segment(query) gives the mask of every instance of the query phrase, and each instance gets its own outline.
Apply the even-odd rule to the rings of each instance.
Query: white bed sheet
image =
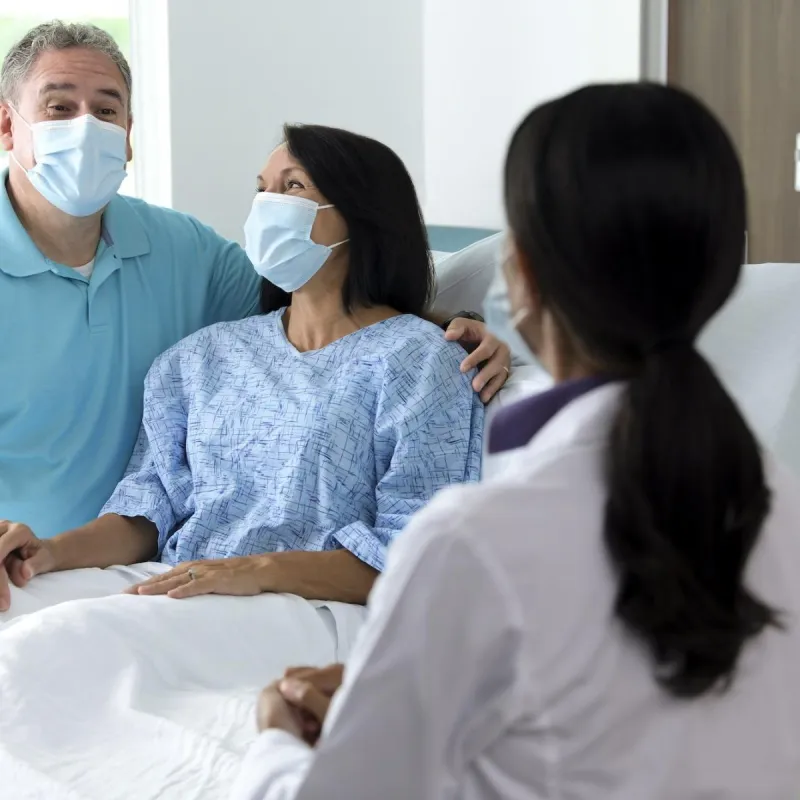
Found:
[[[364,608],[336,603],[310,603],[294,596],[268,595],[246,598],[208,596],[184,600],[118,594],[127,585],[165,568],[157,564],[117,570],[82,570],[32,581],[30,592],[15,591],[11,609],[22,616],[0,615],[0,800],[214,800],[226,798],[247,748],[255,736],[254,711],[258,691],[292,664],[321,665],[346,658],[364,618]],[[34,608],[79,593],[92,599],[67,601],[38,611]]]

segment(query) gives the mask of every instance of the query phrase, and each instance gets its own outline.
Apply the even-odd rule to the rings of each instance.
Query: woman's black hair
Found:
[[[629,379],[609,438],[604,537],[620,581],[615,613],[652,653],[656,678],[673,696],[692,697],[730,686],[744,644],[770,625],[779,625],[778,615],[746,587],[743,573],[771,504],[759,447],[740,412],[694,344],[699,332],[732,293],[740,273],[746,226],[746,197],[741,167],[733,145],[721,125],[696,99],[678,90],[661,85],[625,84],[587,87],[534,110],[522,123],[512,139],[505,169],[505,199],[512,236],[543,302],[593,362]]]
[[[349,312],[358,307],[388,306],[401,313],[421,315],[427,307],[434,287],[433,269],[426,230],[413,182],[401,159],[387,146],[373,139],[347,131],[318,125],[285,125],[284,140],[291,155],[301,163],[319,190],[343,217],[348,227],[349,271],[342,292],[343,307]],[[291,296],[264,279],[261,289],[261,310],[266,313],[290,305]]]

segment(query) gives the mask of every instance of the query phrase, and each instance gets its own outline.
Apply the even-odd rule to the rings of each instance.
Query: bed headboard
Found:
[[[427,225],[430,249],[435,252],[452,253],[459,251],[478,241],[497,233],[497,231],[492,229],[451,226]]]

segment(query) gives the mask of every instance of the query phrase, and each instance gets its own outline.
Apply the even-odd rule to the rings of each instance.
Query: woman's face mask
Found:
[[[272,192],[261,192],[255,196],[252,208],[244,227],[245,237],[245,250],[258,274],[288,293],[296,291],[313,278],[329,257],[333,249],[344,243],[347,239],[328,246],[316,243],[310,238],[317,212],[334,207],[330,205],[321,206],[311,199]]]
[[[245,250],[258,274],[287,293],[297,291],[314,277],[326,262],[334,249],[349,240],[347,228],[340,216],[332,210],[334,205],[325,202],[310,175],[303,166],[290,152],[285,143],[275,148],[257,179],[258,190],[244,228],[245,236]],[[321,244],[312,237],[312,232],[317,239],[334,243],[329,245]],[[323,204],[307,195],[316,194]]]

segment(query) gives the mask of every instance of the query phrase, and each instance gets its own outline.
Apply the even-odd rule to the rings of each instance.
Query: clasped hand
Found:
[[[283,730],[303,740],[312,747],[317,743],[334,694],[342,684],[344,668],[342,664],[336,664],[323,668],[300,667],[288,669],[283,678],[264,689],[260,695],[257,712],[258,729],[262,732],[269,729]]]

